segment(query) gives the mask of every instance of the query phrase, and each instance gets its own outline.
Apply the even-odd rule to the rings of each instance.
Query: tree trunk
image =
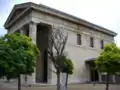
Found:
[[[67,90],[68,78],[68,72],[66,75],[66,84],[65,82],[66,90]]]
[[[21,90],[21,78],[19,74],[18,77],[18,90]]]
[[[109,74],[107,72],[106,81],[106,90],[109,90]]]
[[[57,90],[60,90],[60,72],[61,71],[57,70]]]

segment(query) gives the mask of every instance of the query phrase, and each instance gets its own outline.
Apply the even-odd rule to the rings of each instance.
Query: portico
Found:
[[[48,40],[50,32],[52,28],[52,26],[47,24],[41,23],[40,23],[31,22],[27,24],[22,27],[18,30],[15,31],[18,32],[19,32],[28,36],[32,38],[34,44],[38,44],[37,45],[40,50],[40,55],[36,61],[36,65],[35,72],[32,76],[28,76],[28,82],[31,83],[50,83],[51,79],[51,73],[49,69],[51,68],[51,61],[49,60],[47,51],[49,47],[49,43]]]

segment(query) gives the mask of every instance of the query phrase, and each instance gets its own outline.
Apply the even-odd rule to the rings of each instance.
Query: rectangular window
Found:
[[[77,34],[77,44],[80,45],[82,44],[81,37],[81,35],[79,34]]]
[[[94,47],[94,38],[92,37],[90,37],[90,47]]]
[[[102,40],[100,41],[101,47],[102,50],[104,47],[104,41]]]

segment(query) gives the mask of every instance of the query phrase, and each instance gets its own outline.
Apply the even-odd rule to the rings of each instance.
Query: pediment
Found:
[[[28,7],[27,3],[25,6],[25,4],[21,5],[23,4],[19,5],[15,5],[12,10],[6,21],[4,25],[5,26],[11,22],[12,21],[23,12],[28,8]]]

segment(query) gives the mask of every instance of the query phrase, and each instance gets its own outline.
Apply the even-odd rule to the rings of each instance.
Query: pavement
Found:
[[[95,84],[97,85],[89,84],[71,84],[73,85],[68,85],[68,90],[105,90],[105,85],[103,84]],[[54,85],[41,85],[37,86],[22,86],[22,90],[56,90],[56,86]],[[0,83],[0,90],[17,90],[17,86],[14,84],[15,85],[6,84],[2,85],[4,84],[1,85]],[[120,85],[110,85],[110,90],[120,90]]]

